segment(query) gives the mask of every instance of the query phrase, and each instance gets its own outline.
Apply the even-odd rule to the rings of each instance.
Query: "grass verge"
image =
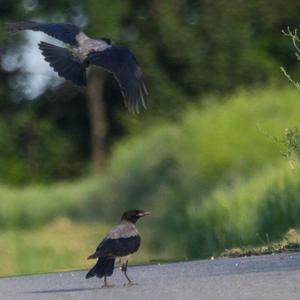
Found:
[[[254,247],[249,246],[245,247],[238,247],[230,249],[227,249],[219,256],[224,257],[236,257],[253,256],[271,254],[277,253],[292,252],[300,252],[300,236],[299,232],[295,229],[290,229],[284,236],[281,240],[273,242],[268,241],[265,245]]]
[[[101,224],[95,222],[83,223],[75,223],[66,218],[59,218],[48,224],[34,229],[13,229],[0,232],[0,255],[1,261],[0,276],[29,274],[76,269],[87,269],[93,265],[96,261],[86,260],[87,256],[91,254],[110,228],[110,226]],[[143,246],[142,246],[139,252],[131,258],[131,263],[135,264],[145,262],[149,259]]]

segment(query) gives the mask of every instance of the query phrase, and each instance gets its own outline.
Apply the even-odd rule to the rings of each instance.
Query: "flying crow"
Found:
[[[128,257],[138,250],[140,245],[141,239],[137,229],[135,225],[138,219],[151,213],[140,210],[129,210],[122,215],[120,223],[112,229],[98,246],[93,254],[88,257],[88,259],[93,259],[98,258],[96,265],[86,274],[86,279],[96,276],[100,278],[104,277],[104,287],[110,287],[107,283],[107,277],[113,274],[115,262],[121,264],[121,269],[127,280],[130,286],[132,282],[127,274]]]
[[[45,59],[56,72],[62,77],[73,82],[75,84],[81,86],[86,86],[86,70],[89,65],[92,64],[102,67],[114,75],[120,86],[122,94],[124,98],[125,105],[131,113],[139,113],[142,107],[147,109],[146,98],[148,93],[140,66],[131,50],[123,46],[113,45],[110,40],[106,38],[96,39],[91,39],[76,26],[72,24],[56,23],[42,23],[30,21],[25,21],[21,22],[11,23],[6,24],[6,30],[11,31],[26,30],[41,31],[63,42],[71,45],[71,48],[63,48],[41,41],[39,47]]]

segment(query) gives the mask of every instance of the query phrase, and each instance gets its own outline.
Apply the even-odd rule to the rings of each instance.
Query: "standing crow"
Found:
[[[132,282],[127,274],[128,257],[138,250],[140,245],[141,239],[135,224],[139,218],[151,213],[140,210],[129,210],[122,215],[119,225],[114,227],[97,247],[95,253],[89,256],[88,259],[93,259],[98,258],[96,265],[86,274],[86,279],[96,276],[100,278],[104,277],[104,287],[109,287],[106,277],[113,275],[115,261],[121,264],[121,269],[129,283],[131,286]]]
[[[71,24],[57,23],[42,23],[30,21],[22,21],[24,22],[6,23],[6,30],[11,31],[26,30],[41,31],[55,38],[71,45],[73,48],[63,48],[41,41],[39,47],[45,59],[56,72],[62,77],[73,82],[75,84],[81,86],[86,86],[86,68],[91,64],[97,65],[102,67],[113,74],[119,83],[125,104],[129,111],[135,113],[139,113],[142,107],[146,110],[146,97],[148,93],[143,76],[142,71],[133,53],[127,47],[115,45],[112,45],[111,40],[106,38],[96,39],[91,39],[76,26]]]

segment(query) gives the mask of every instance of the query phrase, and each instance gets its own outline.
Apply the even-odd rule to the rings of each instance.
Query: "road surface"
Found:
[[[129,267],[128,275],[138,284],[131,287],[123,287],[125,280],[120,271],[116,269],[114,274],[109,279],[109,283],[116,285],[112,288],[101,289],[102,281],[94,278],[88,280],[84,278],[86,271],[79,271],[4,278],[0,278],[0,300],[19,300],[52,299],[56,300],[65,299],[99,299],[128,300],[138,299],[142,300],[179,299],[188,300],[192,299],[233,300],[253,299],[257,300],[266,299],[278,300],[289,299],[300,299],[300,253],[286,253],[266,256],[195,261],[176,263]]]

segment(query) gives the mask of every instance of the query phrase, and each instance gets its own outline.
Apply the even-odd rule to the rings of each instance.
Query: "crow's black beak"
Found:
[[[149,212],[140,212],[138,215],[138,217],[142,217],[148,215],[152,214]]]

